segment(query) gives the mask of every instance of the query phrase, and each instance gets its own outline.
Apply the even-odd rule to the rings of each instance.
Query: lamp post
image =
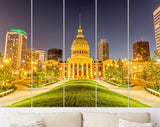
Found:
[[[124,67],[127,61],[126,57],[123,61],[122,59],[122,65],[121,69],[122,71],[122,85],[124,81],[123,82],[124,78]]]

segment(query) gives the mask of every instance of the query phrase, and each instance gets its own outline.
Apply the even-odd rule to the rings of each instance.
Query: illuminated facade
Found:
[[[143,62],[148,61],[150,57],[150,56],[149,41],[138,41],[134,43],[133,46],[133,53],[134,61]]]
[[[32,63],[35,68],[35,65],[38,66],[39,60],[39,51],[38,53],[35,49],[31,49],[33,50],[27,48],[25,51],[25,62],[24,66],[25,64],[24,68],[25,70],[30,71],[31,69],[31,50],[32,52]]]
[[[68,58],[67,62],[66,62],[68,66],[67,73],[68,73],[67,75],[68,79],[83,78],[92,79],[94,74],[93,70],[94,66],[93,68],[94,61],[93,59],[89,57],[89,53],[90,49],[87,41],[84,37],[82,33],[83,32],[81,28],[81,26],[80,27],[79,25],[78,34],[75,40],[73,41],[71,49],[71,56],[72,57]]]
[[[105,72],[103,68],[105,68],[106,65],[107,67],[108,62],[113,61],[111,60],[107,60],[103,62],[101,61],[97,61],[95,62],[93,57],[90,57],[90,50],[89,45],[87,41],[82,33],[83,31],[80,24],[78,31],[78,34],[76,38],[73,42],[71,48],[71,57],[68,58],[66,62],[65,60],[65,78],[69,80],[72,79],[94,79],[96,77],[96,73],[97,71],[97,76],[98,78],[102,78],[106,75],[102,72]],[[59,67],[60,71],[60,76],[63,77],[63,63],[57,63]]]
[[[25,57],[25,53],[27,42],[27,33],[21,30],[12,30],[9,32],[7,32],[6,36],[5,51],[5,58],[11,59],[9,60],[11,61],[13,66],[15,69],[19,69],[23,67],[24,65]]]
[[[61,49],[57,49],[53,48],[55,49],[49,49],[48,52],[48,60],[54,60],[60,62],[58,61],[62,61],[62,50]]]
[[[59,67],[60,73],[60,78],[63,79],[63,67],[64,69],[64,71],[65,79],[69,80],[74,79],[95,79],[96,77],[96,73],[98,79],[102,79],[106,78],[105,74],[106,70],[107,69],[112,66],[113,66],[113,63],[117,64],[117,62],[111,59],[99,61],[98,59],[96,62],[92,56],[91,58],[89,53],[90,51],[89,45],[87,41],[84,37],[82,33],[83,32],[81,28],[79,25],[78,34],[76,38],[73,42],[71,48],[71,57],[69,57],[65,63],[61,62],[58,62],[54,60],[48,60],[47,62],[53,63],[51,64]],[[130,78],[133,79],[141,79],[142,77],[142,73],[147,63],[147,62],[130,61],[129,64],[129,70]],[[127,61],[128,60],[124,61],[123,62],[126,68],[127,65],[128,67]],[[147,48],[148,50],[148,45]],[[64,67],[63,66],[64,64]]]
[[[46,62],[46,52],[44,50],[40,49],[36,50],[36,51],[39,55],[39,61],[42,65],[43,67],[45,60]]]
[[[159,37],[160,33],[160,7],[158,7],[153,13],[154,19],[154,24],[155,32],[156,46],[159,53],[160,51],[160,35]]]

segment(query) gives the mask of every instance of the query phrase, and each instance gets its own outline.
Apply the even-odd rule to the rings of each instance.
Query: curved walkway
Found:
[[[0,98],[0,107],[3,107],[8,106],[12,104],[23,100],[31,97],[31,88],[25,87],[27,86],[19,85],[15,85],[17,86],[17,90],[11,94],[8,95]],[[39,88],[33,88],[32,93],[33,96],[37,95],[50,90],[51,89],[59,85],[63,84],[63,81],[59,81],[59,82],[53,84],[45,87]]]
[[[129,88],[129,96],[131,98],[141,102],[142,103],[146,104],[153,107],[160,107],[160,97],[158,97],[154,95],[151,94],[144,89],[144,85],[140,85],[136,86]],[[126,88],[122,88],[115,86],[114,86],[110,84],[105,82],[106,81],[98,80],[99,83],[104,86],[113,91],[126,96],[128,95],[128,91],[127,91],[128,89]]]

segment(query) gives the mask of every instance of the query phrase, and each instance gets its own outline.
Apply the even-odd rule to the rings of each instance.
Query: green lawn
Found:
[[[89,80],[71,80],[65,83],[65,106],[68,107],[94,107],[95,105],[95,81]],[[97,95],[98,101],[97,99],[98,107],[126,107],[127,105],[127,97],[114,92],[104,87],[99,84],[97,84]],[[39,95],[33,97],[33,107],[62,107],[63,105],[63,85],[61,85],[49,91]],[[30,98],[20,102],[10,105],[10,107],[30,107],[31,103],[31,99]],[[130,99],[130,106],[133,107],[148,107],[148,106],[132,99]]]

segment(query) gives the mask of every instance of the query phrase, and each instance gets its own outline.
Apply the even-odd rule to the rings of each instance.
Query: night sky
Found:
[[[127,56],[127,0],[98,0],[98,43],[101,39],[102,38],[106,38],[107,41],[109,45],[109,53],[110,59],[114,59],[118,60],[119,56],[121,58],[126,58]]]
[[[66,57],[67,59],[70,55],[71,57],[71,46],[73,41],[76,37],[78,33],[79,23],[79,15],[81,15],[81,23],[83,31],[83,34],[86,39],[87,40],[90,47],[90,56],[95,56],[95,36],[94,38],[95,32],[95,1],[93,0],[66,0],[66,52],[65,50]]]
[[[31,7],[30,9],[31,1],[29,0],[0,0],[0,51],[4,54],[5,45],[5,41],[6,33],[8,32],[12,29],[20,29],[26,31],[28,35],[28,47],[30,47],[30,27],[31,21],[30,23],[31,17],[30,15],[31,11]]]
[[[55,48],[62,49],[63,39],[63,4],[63,0],[34,0],[33,7],[34,14],[34,18],[33,20],[34,22],[33,27],[34,25],[33,32],[34,30],[33,43],[33,48],[36,49],[42,48],[42,49],[46,51],[47,54],[48,49]]]
[[[160,0],[130,0],[130,58],[133,58],[133,55],[132,44],[137,41],[141,40],[145,41],[149,41],[150,43],[150,51],[152,57],[154,54],[154,50],[156,50],[155,34],[154,29],[154,25],[153,14],[154,10],[158,8],[160,5]]]
[[[127,58],[127,0],[98,0],[98,43],[102,38],[106,38],[109,45],[110,59]],[[34,29],[33,44],[33,48],[36,49],[42,48],[47,52],[48,49],[54,48],[58,48],[62,49],[63,45],[62,46],[63,29],[62,25],[63,21],[63,8],[62,4],[63,0],[34,0]],[[65,48],[66,60],[71,54],[71,46],[73,41],[76,37],[79,23],[79,14],[81,14],[82,24],[83,33],[89,44],[90,48],[90,56],[95,56],[95,36],[94,38],[95,30],[94,24],[95,14],[95,0],[66,0],[66,43],[65,41],[66,50]],[[160,6],[160,0],[130,0],[130,58],[132,58],[132,45],[135,41],[142,40],[146,41],[146,40],[150,41],[151,56],[156,48],[153,19],[153,11]],[[30,0],[0,0],[0,51],[4,52],[5,42],[5,38],[6,32],[10,31],[10,29],[21,29],[25,31],[29,34],[28,39],[27,47],[30,48]]]

